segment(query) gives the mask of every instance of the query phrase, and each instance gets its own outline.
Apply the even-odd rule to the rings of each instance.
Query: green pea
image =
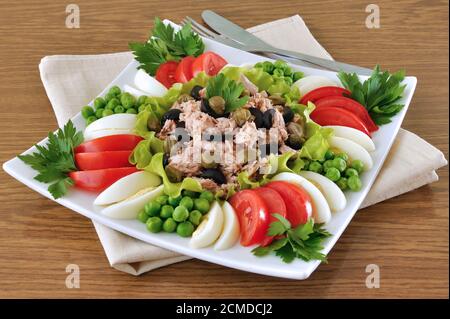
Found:
[[[182,222],[186,220],[189,216],[189,212],[186,207],[182,206],[179,206],[174,209],[172,216],[173,219],[178,222]]]
[[[105,109],[115,110],[114,109],[115,107],[119,105],[120,105],[120,101],[115,97],[108,101],[108,102],[105,107]]]
[[[364,168],[364,165],[362,161],[360,160],[353,160],[351,164],[351,167],[358,171],[359,174],[363,172]]]
[[[187,196],[191,198],[197,198],[199,196],[197,192],[192,191],[188,190],[184,190],[183,192],[183,196]]]
[[[175,231],[177,227],[177,223],[175,222],[173,218],[169,218],[165,220],[162,226],[164,232],[171,233]]]
[[[325,155],[325,159],[330,160],[334,159],[335,154],[334,153],[331,149],[330,149],[326,151]]]
[[[174,207],[178,206],[180,202],[182,197],[180,196],[176,197],[169,197],[168,200],[168,204],[173,206]]]
[[[337,157],[333,159],[333,167],[337,168],[340,172],[343,172],[345,170],[347,165],[345,160],[344,159],[340,157]]]
[[[343,190],[347,189],[348,185],[347,182],[347,178],[343,177],[342,177],[337,181],[335,182],[340,189]]]
[[[357,170],[353,168],[347,168],[345,171],[345,176],[348,177],[355,176],[359,176],[359,174]]]
[[[169,205],[163,205],[160,212],[160,217],[164,219],[166,219],[172,217],[174,210],[175,209],[171,206]]]
[[[341,177],[340,171],[336,168],[334,167],[330,167],[326,172],[325,176],[332,181],[338,181]]]
[[[125,113],[130,114],[137,114],[137,112],[135,108],[130,108],[128,109],[127,109]]]
[[[109,102],[111,99],[116,98],[116,95],[114,93],[108,92],[110,93],[107,93],[104,97],[105,102]]]
[[[112,86],[108,92],[109,93],[111,93],[115,95],[116,96],[120,95],[121,93],[121,89],[116,85],[114,86]]]
[[[197,210],[193,210],[189,215],[189,220],[192,224],[196,226],[199,225],[202,217],[202,213],[201,212]]]
[[[263,71],[268,72],[266,73],[272,74],[273,70],[274,70],[274,66],[271,62],[267,61],[264,61],[262,65],[263,69]]]
[[[151,201],[145,205],[145,211],[148,215],[152,217],[154,216],[158,216],[160,212],[161,206],[160,204],[154,201]]]
[[[98,119],[97,118],[95,115],[91,115],[93,116],[89,116],[86,120],[86,124],[89,125]]]
[[[307,159],[302,159],[302,160],[304,163],[303,170],[309,170],[309,168],[311,161]]]
[[[102,118],[103,117],[109,116],[114,114],[114,112],[110,109],[104,109],[102,114]]]
[[[149,217],[150,216],[146,213],[144,209],[142,209],[138,214],[137,219],[143,223],[146,223]]]
[[[349,176],[347,183],[348,181],[348,187],[351,189],[349,190],[355,191],[355,192],[360,190],[362,186],[362,183],[359,177],[357,176],[351,176],[350,178]]]
[[[323,171],[326,172],[329,168],[334,167],[333,162],[333,160],[326,160],[323,164]]]
[[[208,200],[203,198],[199,198],[194,200],[194,208],[199,211],[203,214],[205,214],[209,211],[210,207],[210,204]]]
[[[192,223],[187,221],[186,221],[179,224],[178,225],[176,230],[178,235],[182,237],[190,237],[194,231],[194,227]]]
[[[283,70],[279,69],[275,69],[273,72],[273,75],[276,76],[280,77],[284,77],[284,73]]]
[[[103,117],[103,113],[104,109],[102,108],[98,108],[95,113],[95,114],[97,118],[101,118]]]
[[[273,64],[274,68],[278,69],[282,69],[282,70],[288,67],[287,63],[285,61],[281,60],[276,60]]]
[[[303,78],[304,75],[303,72],[294,72],[293,75],[293,81],[295,82],[302,78]]]
[[[289,78],[292,82],[292,77],[291,77],[293,73],[292,69],[287,65],[286,66],[284,69],[284,74],[289,77]]]
[[[125,109],[133,108],[135,106],[136,102],[136,100],[134,96],[129,93],[123,93],[122,95],[121,93],[120,99],[122,106],[124,106]]]
[[[162,222],[161,218],[157,217],[151,217],[147,220],[146,225],[147,229],[151,232],[153,233],[157,233],[161,231],[162,226],[163,222]]]
[[[205,191],[200,194],[199,198],[203,198],[207,200],[211,203],[214,199],[214,194],[212,192],[208,191]]]
[[[318,163],[320,162],[315,161],[313,162],[311,162],[309,166],[309,170],[313,172],[320,173],[323,171],[322,164]]]
[[[92,107],[88,106],[84,106],[81,110],[82,117],[86,119],[93,115],[94,115],[94,109],[93,111]]]
[[[143,95],[141,96],[137,99],[136,105],[137,103],[137,106],[139,106],[146,103],[147,97],[148,96]]]
[[[191,211],[194,205],[194,202],[192,198],[186,196],[182,198],[179,205],[182,206],[186,207],[189,210],[187,211]]]
[[[255,64],[254,67],[257,68],[262,68],[263,67],[263,63],[261,62],[259,62]]]
[[[94,100],[93,105],[95,109],[101,108],[104,108],[106,104],[106,102],[102,97],[98,97]]]
[[[338,157],[343,159],[347,162],[349,159],[348,155],[344,153],[339,153],[334,156],[337,157]]]
[[[155,202],[156,202],[162,206],[167,204],[168,198],[168,196],[166,195],[160,195],[162,196],[158,196],[155,200]]]
[[[119,113],[123,113],[125,112],[125,108],[123,106],[119,105],[114,108],[114,113],[119,114]]]

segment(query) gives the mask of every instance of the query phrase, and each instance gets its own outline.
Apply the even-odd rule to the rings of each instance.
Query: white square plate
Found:
[[[232,248],[224,251],[215,251],[212,247],[200,249],[193,249],[188,246],[189,239],[182,238],[174,234],[161,233],[153,234],[147,231],[145,225],[136,220],[118,220],[109,218],[100,214],[93,204],[96,195],[72,188],[67,195],[55,201],[72,210],[109,227],[148,243],[189,256],[225,266],[256,273],[267,275],[301,280],[308,278],[319,265],[319,261],[304,262],[298,259],[289,264],[283,263],[277,256],[256,257],[251,252],[252,248],[236,245]],[[377,150],[371,153],[374,165],[370,171],[364,173],[362,177],[363,189],[358,192],[346,192],[348,203],[344,210],[333,214],[332,220],[325,227],[333,235],[325,241],[323,253],[328,254],[355,214],[371,187],[388,153],[401,125],[413,95],[418,80],[414,77],[406,77],[404,82],[407,86],[401,101],[405,106],[400,113],[394,117],[392,123],[383,126],[372,136]],[[32,179],[37,173],[16,157],[3,164],[3,169],[9,174],[32,189],[54,201],[47,189],[48,185]],[[203,39],[207,50],[217,52],[232,64],[255,63],[262,60],[271,60],[263,57],[238,50],[207,39]],[[133,60],[99,96],[103,96],[111,86],[116,85],[123,88],[125,84],[133,84],[134,75],[137,71],[138,63]],[[339,83],[336,73],[295,65],[291,65],[294,69],[303,71],[306,75],[321,75],[329,77]],[[78,130],[85,130],[84,120],[79,113],[71,119]],[[24,154],[35,152],[35,147],[31,147]],[[44,139],[38,144],[45,144],[48,139]]]

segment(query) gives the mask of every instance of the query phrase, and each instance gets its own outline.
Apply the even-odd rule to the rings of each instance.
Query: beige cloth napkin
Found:
[[[132,54],[128,52],[111,54],[79,56],[52,56],[44,57],[39,66],[42,81],[57,118],[58,123],[61,127],[65,122],[102,91],[133,58]],[[377,179],[362,206],[365,207],[409,191],[438,180],[435,170],[447,164],[445,157],[440,151],[413,133],[401,129],[386,161]],[[94,222],[94,224],[111,266],[117,269],[134,275],[138,275],[156,268],[191,258],[150,245]],[[299,15],[263,24],[249,29],[254,34],[275,46],[325,58],[332,59],[331,55],[318,43],[309,30]]]

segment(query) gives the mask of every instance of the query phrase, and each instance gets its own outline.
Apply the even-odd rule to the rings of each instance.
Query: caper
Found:
[[[151,112],[147,121],[147,125],[148,129],[152,131],[159,132],[161,129],[161,124],[159,120],[155,114],[152,113]]]
[[[170,181],[173,182],[181,182],[183,178],[183,176],[182,172],[181,172],[175,168],[170,166],[166,166],[165,169],[166,174]]]
[[[270,96],[269,97],[269,98],[272,102],[273,105],[284,105],[285,103],[285,99],[279,95],[272,95]]]
[[[219,114],[217,113],[210,107],[208,99],[204,99],[204,97],[201,101],[201,111],[215,118],[223,117],[226,114]]]
[[[184,93],[185,94],[181,94],[177,100],[178,103],[182,103],[187,102],[194,99],[193,97],[188,94]]]
[[[244,108],[240,108],[232,113],[232,117],[238,126],[242,127],[244,124],[252,118],[252,115],[249,110]]]
[[[296,135],[290,135],[288,139],[286,144],[290,147],[295,150],[299,150],[301,148],[303,141],[302,139],[295,136]]]
[[[259,109],[255,108],[250,108],[248,109],[252,116],[256,127],[259,128],[263,127],[263,114]]]
[[[294,122],[290,122],[287,126],[287,130],[289,134],[289,140],[288,138],[289,143],[288,143],[291,148],[298,149],[298,145],[301,145],[305,140],[304,134],[305,130],[304,131],[304,126],[298,123]]]
[[[209,97],[208,103],[210,108],[216,113],[220,115],[224,114],[225,110],[225,100],[220,96],[214,96],[210,98]]]

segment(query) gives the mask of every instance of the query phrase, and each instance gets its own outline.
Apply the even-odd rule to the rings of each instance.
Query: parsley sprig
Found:
[[[313,219],[309,219],[308,222],[302,225],[292,228],[289,221],[279,214],[272,214],[277,220],[270,224],[267,234],[269,236],[281,236],[282,238],[274,240],[269,246],[260,246],[252,250],[253,254],[257,256],[265,256],[273,252],[283,260],[281,261],[288,263],[292,262],[295,258],[299,258],[305,261],[315,260],[319,260],[326,263],[327,261],[326,256],[321,251],[323,248],[322,244],[323,240],[332,235],[322,227],[322,224],[314,224]]]
[[[241,96],[242,92],[244,91],[244,87],[242,83],[239,83],[226,77],[223,73],[219,73],[218,75],[209,79],[208,83],[206,87],[206,95],[208,99],[214,96],[221,96],[225,101],[225,112],[231,112],[241,107],[247,103],[249,98],[248,96]]]
[[[167,61],[173,60],[177,61],[188,55],[197,56],[204,52],[204,44],[199,36],[191,30],[191,24],[185,24],[177,33],[171,25],[165,25],[159,18],[155,18],[153,31],[147,41],[143,43],[130,43],[129,46],[135,56],[136,59],[140,64],[139,68],[143,69],[151,75],[155,75],[157,69],[159,65]]]
[[[338,76],[345,88],[352,92],[351,98],[357,101],[366,107],[371,117],[378,126],[392,122],[390,118],[397,114],[405,105],[396,102],[401,98],[406,86],[401,84],[405,77],[405,72],[401,71],[391,74],[385,70],[383,73],[378,65],[374,69],[372,75],[365,81],[361,83],[358,77],[355,73],[338,72]]]
[[[56,133],[50,132],[48,135],[48,141],[45,146],[35,145],[37,152],[25,155],[20,155],[17,157],[40,173],[33,178],[44,183],[51,183],[47,189],[52,195],[56,199],[61,197],[67,193],[68,188],[74,184],[73,180],[67,175],[69,172],[77,170],[74,158],[74,148],[83,142],[83,136],[81,132],[77,132],[72,122],[69,120],[62,130],[61,127]]]

